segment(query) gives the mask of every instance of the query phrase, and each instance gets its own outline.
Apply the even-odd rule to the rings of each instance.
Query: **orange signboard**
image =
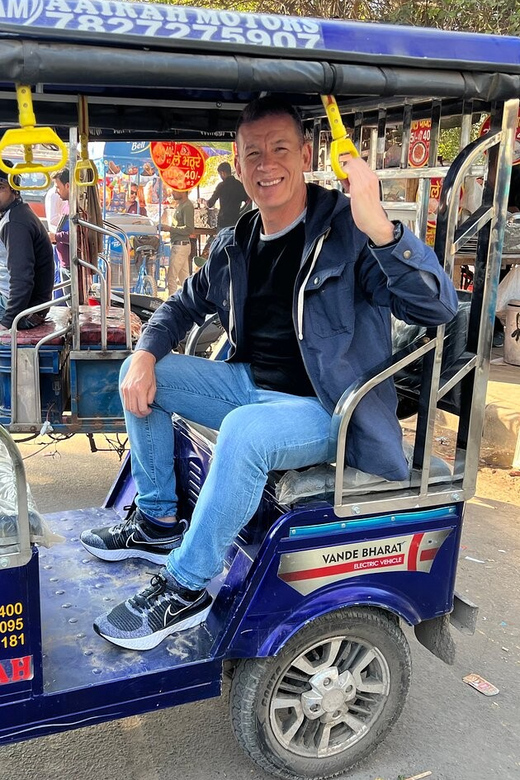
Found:
[[[159,171],[160,176],[164,183],[176,191],[189,191],[198,185],[204,175],[205,165],[205,157],[202,151],[189,143],[181,142],[152,142],[150,148],[153,161]]]

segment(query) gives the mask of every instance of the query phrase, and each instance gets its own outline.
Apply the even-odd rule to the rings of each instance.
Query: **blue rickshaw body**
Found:
[[[290,509],[277,503],[271,484],[266,487],[261,507],[228,551],[225,574],[211,585],[216,598],[206,625],[173,636],[154,650],[138,654],[111,646],[93,632],[91,625],[98,613],[135,592],[136,585],[144,583],[151,564],[129,561],[109,564],[95,560],[82,549],[77,537],[87,523],[104,522],[134,494],[128,463],[124,464],[103,509],[58,513],[47,518],[52,528],[67,539],[50,550],[35,549],[28,565],[0,572],[1,604],[14,605],[24,627],[11,635],[21,640],[13,647],[0,644],[0,743],[11,742],[219,695],[226,660],[276,655],[299,629],[319,616],[338,609],[355,606],[383,609],[413,625],[451,611],[462,520],[462,503],[347,522],[337,519],[329,502],[321,499]],[[178,420],[176,431],[179,473],[188,470],[203,482],[210,455],[196,435],[189,436],[186,424]],[[419,571],[418,540],[428,534],[443,541],[426,556],[432,570]],[[295,557],[309,556],[305,571],[287,570],[286,562]],[[403,548],[406,540],[406,554],[387,551]],[[359,551],[354,560],[344,552]],[[187,507],[191,498],[183,493]]]

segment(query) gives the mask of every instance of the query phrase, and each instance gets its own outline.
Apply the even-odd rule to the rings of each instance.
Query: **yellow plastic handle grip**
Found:
[[[35,127],[36,120],[33,108],[31,90],[30,86],[16,84],[16,90],[19,114],[19,128],[13,128],[6,130],[0,141],[0,170],[11,175],[13,169],[4,164],[1,153],[10,146],[22,146],[24,153],[24,162],[16,165],[17,173],[41,173],[45,175],[53,171],[64,167],[68,155],[66,146],[53,129],[49,127]],[[61,155],[59,161],[52,163],[34,163],[32,151],[34,146],[39,144],[57,145]]]
[[[74,180],[76,185],[81,186],[96,186],[98,182],[98,172],[95,163],[89,159],[81,159],[76,162],[76,165],[74,171]],[[91,175],[85,179],[82,175],[83,170]]]
[[[43,183],[39,185],[32,183],[24,187],[23,183],[17,185],[14,178],[17,173],[22,174],[26,172],[21,170],[20,166],[16,165],[14,167],[9,169],[11,172],[8,177],[9,186],[14,190],[20,191],[29,190],[47,190],[51,185],[51,180],[49,174],[40,172],[43,177]]]
[[[353,157],[359,157],[358,151],[349,136],[343,123],[335,97],[331,95],[322,95],[321,99],[326,112],[333,139],[331,144],[330,155],[331,166],[338,179],[345,179],[349,176],[344,170],[340,162],[340,157],[345,154],[349,154]]]

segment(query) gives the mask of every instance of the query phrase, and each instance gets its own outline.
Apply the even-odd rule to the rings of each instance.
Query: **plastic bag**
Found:
[[[5,445],[0,441],[0,549],[2,553],[8,553],[15,550],[18,542],[18,513],[16,483],[13,464]],[[64,541],[63,537],[51,531],[48,525],[39,513],[37,509],[29,487],[27,485],[27,492],[31,542],[42,546],[49,547],[57,543]]]
[[[497,296],[496,315],[504,325],[505,324],[507,308],[508,303],[512,300],[520,300],[520,264],[512,267],[500,283],[498,287]]]
[[[278,501],[282,504],[290,505],[310,497],[323,495],[334,491],[335,483],[335,464],[322,464],[300,471],[288,470],[275,485],[275,494]],[[382,477],[364,472],[349,466],[344,469],[343,476],[343,495],[359,495],[390,490],[403,489],[410,486],[415,487],[419,485],[421,477],[419,472],[412,471],[413,447],[409,442],[403,441],[403,451],[410,469],[410,478],[402,481],[389,481]],[[441,483],[451,476],[450,466],[440,458],[434,456],[431,461],[430,484]]]

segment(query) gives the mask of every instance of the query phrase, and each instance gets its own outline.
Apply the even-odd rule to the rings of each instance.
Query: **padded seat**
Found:
[[[24,330],[19,330],[17,334],[17,342],[18,346],[34,346],[44,337],[62,329],[70,323],[71,315],[70,309],[65,306],[51,306],[43,324],[33,328]],[[0,334],[0,344],[6,346],[11,346],[11,331],[2,331]],[[63,345],[65,337],[60,335],[46,342],[46,346],[51,345]]]
[[[101,346],[101,306],[80,305],[79,309],[80,337],[81,347]],[[116,307],[109,307],[107,314],[107,342],[110,347],[120,347],[126,345],[126,339],[124,313],[123,309]],[[130,312],[130,324],[132,343],[136,342],[140,336],[141,326],[141,321],[135,313]]]

